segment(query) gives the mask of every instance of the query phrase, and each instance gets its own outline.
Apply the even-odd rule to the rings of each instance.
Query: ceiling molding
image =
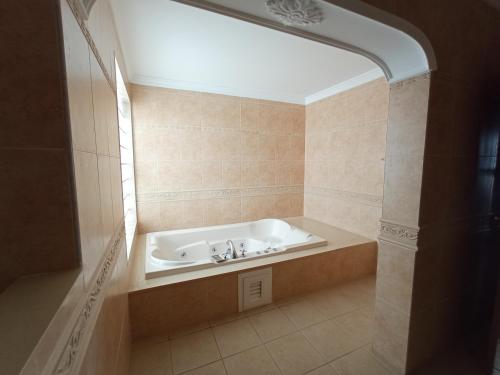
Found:
[[[170,89],[200,92],[233,96],[282,102],[293,104],[307,105],[323,99],[340,93],[377,79],[384,77],[384,72],[377,68],[349,79],[323,90],[305,97],[282,92],[283,93],[257,90],[239,89],[230,87],[218,86],[214,86],[201,83],[192,82],[141,75],[135,75],[131,81],[131,83],[138,85],[157,87]]]
[[[347,80],[335,85],[331,87],[320,91],[314,94],[310,95],[305,98],[304,103],[307,105],[331,96],[335,95],[379,78],[384,77],[383,71],[377,68]]]

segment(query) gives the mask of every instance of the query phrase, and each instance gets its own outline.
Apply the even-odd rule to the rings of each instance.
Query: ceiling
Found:
[[[360,55],[337,48],[197,8],[167,0],[111,0],[113,10],[127,66],[128,78],[134,83],[156,86],[201,91],[303,104],[382,76],[382,70],[371,61]]]

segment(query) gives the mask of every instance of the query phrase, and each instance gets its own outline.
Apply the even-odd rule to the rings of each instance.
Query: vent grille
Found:
[[[239,310],[242,311],[268,304],[272,302],[272,271],[271,267],[266,269],[244,273],[238,275],[239,281]]]
[[[262,296],[262,281],[254,281],[256,282],[252,282],[249,286],[249,292],[251,299],[261,298]]]

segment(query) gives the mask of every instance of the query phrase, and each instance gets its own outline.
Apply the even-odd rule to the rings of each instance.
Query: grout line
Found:
[[[266,344],[264,343],[263,345],[264,349],[267,353],[273,362],[280,373],[284,375],[284,374],[282,370],[272,355]]]

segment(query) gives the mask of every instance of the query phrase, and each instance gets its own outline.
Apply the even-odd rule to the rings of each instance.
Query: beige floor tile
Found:
[[[352,348],[353,347],[360,347],[365,345],[371,342],[373,337],[373,320],[369,318],[359,310],[358,311],[352,312],[333,319],[333,321],[337,323],[350,333],[346,337],[346,339],[349,342],[347,346]]]
[[[172,339],[184,336],[193,333],[209,328],[210,326],[208,322],[204,322],[191,326],[185,327],[175,330],[170,333],[169,334],[169,338]]]
[[[184,373],[181,375],[226,375],[226,373],[224,365],[222,361],[217,361],[199,368]],[[146,375],[150,375],[148,374],[143,374]]]
[[[218,325],[224,324],[240,319],[244,318],[247,316],[244,312],[241,312],[229,315],[228,315],[215,320],[210,321],[210,326],[214,327]]]
[[[345,295],[354,303],[360,308],[369,306],[373,306],[375,301],[375,290],[371,291],[359,284],[353,283],[355,284],[349,284],[339,287],[336,291],[341,293]]]
[[[166,341],[161,343],[147,342],[149,343],[143,342],[138,345],[134,345],[131,353],[130,366],[130,375],[141,375],[145,374],[152,375],[167,375],[172,374],[170,347],[170,342]]]
[[[306,300],[303,300],[296,303],[285,305],[280,308],[294,324],[298,328],[304,328],[311,325],[318,323],[327,319],[327,317],[321,311]]]
[[[248,310],[245,311],[245,315],[248,316],[258,314],[267,311],[277,308],[277,305],[276,305],[272,303],[270,304],[269,304],[258,307]]]
[[[329,365],[325,365],[312,371],[307,373],[306,375],[339,375],[339,372],[332,366],[328,364]]]
[[[267,351],[263,345],[258,347],[254,348],[224,359],[224,362],[228,375],[281,375],[279,370]]]
[[[250,316],[249,318],[253,326],[256,330],[263,343],[288,334],[296,330],[293,324],[282,311],[278,309],[274,309],[262,313]]]
[[[373,355],[370,348],[366,347],[355,351],[333,362],[332,366],[338,371],[340,375],[364,375],[368,374],[373,375],[389,375],[390,371],[379,362]]]
[[[351,346],[351,340],[347,331],[338,324],[330,320],[309,327],[301,331],[317,351],[321,353],[328,361],[334,360],[357,348]]]
[[[213,330],[217,343],[223,358],[240,352],[261,344],[259,337],[247,318],[246,318],[214,327]]]
[[[320,366],[326,362],[325,358],[320,355],[300,332],[296,332],[289,335],[268,343],[266,345],[272,357],[284,375],[298,375],[303,374]]]
[[[359,304],[351,297],[342,293],[335,289],[331,289],[309,295],[307,299],[312,305],[321,311],[327,318],[331,318],[359,309]]]
[[[185,371],[197,368],[220,359],[220,355],[214,338],[211,330],[207,329],[196,333],[191,334],[172,340],[171,343],[172,358],[174,374],[178,374]]]

